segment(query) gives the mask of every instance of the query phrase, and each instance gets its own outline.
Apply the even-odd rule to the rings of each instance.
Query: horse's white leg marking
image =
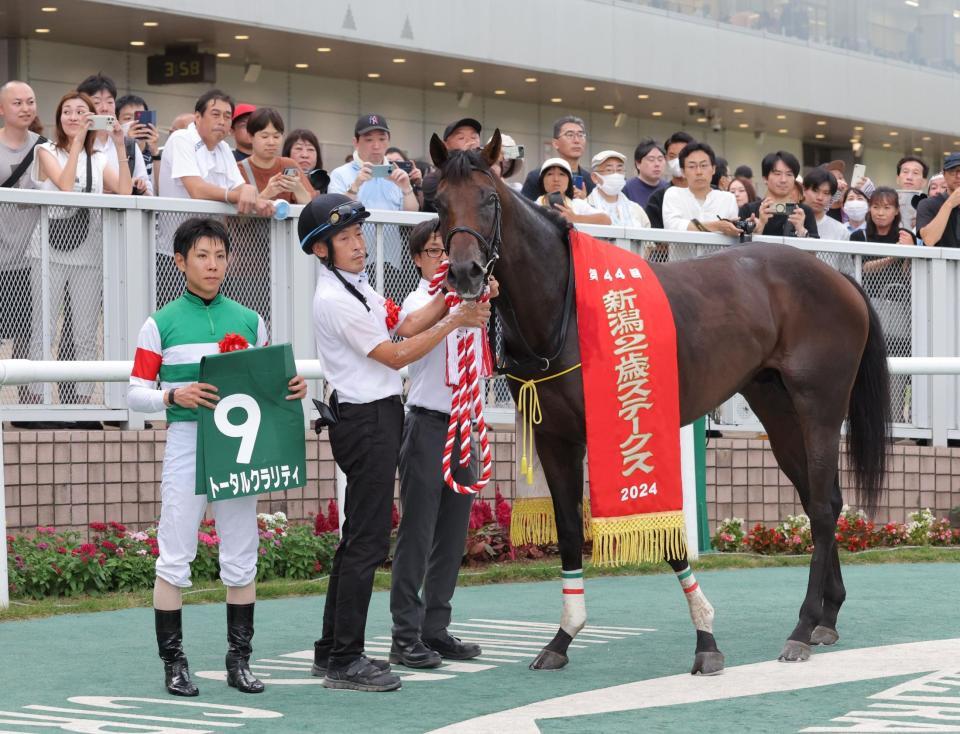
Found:
[[[690,567],[686,566],[682,571],[675,572],[685,594],[689,607],[691,618],[695,629],[711,633],[714,616],[714,609],[701,590]]]
[[[560,625],[561,629],[573,638],[582,630],[586,622],[586,611],[582,568],[569,571],[562,571],[563,608]]]

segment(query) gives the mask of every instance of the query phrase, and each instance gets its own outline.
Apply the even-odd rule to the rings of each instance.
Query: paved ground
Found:
[[[575,642],[569,667],[561,672],[536,674],[525,667],[540,645],[551,636],[559,617],[559,582],[464,588],[456,596],[457,635],[481,641],[486,654],[480,659],[425,672],[405,672],[403,690],[385,695],[325,690],[308,673],[313,640],[318,632],[323,600],[319,596],[258,603],[254,669],[269,685],[264,695],[244,697],[223,682],[224,611],[221,605],[191,606],[184,611],[187,652],[201,688],[198,700],[166,697],[148,609],[0,624],[0,732],[78,731],[85,732],[429,732],[616,732],[960,731],[960,633],[957,626],[960,564],[855,566],[844,572],[849,597],[840,618],[841,643],[828,651],[821,648],[809,663],[791,665],[774,662],[784,638],[792,628],[806,582],[806,570],[793,568],[703,573],[697,576],[717,610],[716,636],[728,662],[726,674],[711,679],[688,676],[695,640],[684,601],[673,576],[593,579],[587,582],[588,627]],[[383,655],[389,642],[388,595],[379,592],[374,598],[368,631],[369,652]]]

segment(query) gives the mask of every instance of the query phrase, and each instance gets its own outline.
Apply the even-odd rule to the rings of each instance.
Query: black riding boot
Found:
[[[199,690],[191,681],[187,659],[184,653],[182,645],[182,615],[181,610],[169,611],[155,609],[155,624],[159,653],[164,665],[166,690],[172,695],[192,697],[199,695]]]
[[[254,634],[253,620],[254,616],[254,604],[239,605],[227,603],[227,628],[228,650],[226,657],[227,684],[245,693],[259,693],[264,691],[264,684],[253,675],[249,667],[249,658],[252,652],[251,640]]]

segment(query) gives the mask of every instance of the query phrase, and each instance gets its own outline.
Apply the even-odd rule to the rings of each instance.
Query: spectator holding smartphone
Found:
[[[109,165],[117,169],[121,160],[128,166],[133,180],[133,193],[141,195],[154,195],[154,188],[152,177],[148,175],[145,160],[134,139],[125,135],[123,149],[118,149],[110,143],[111,136],[108,130],[97,131],[95,138],[94,149],[105,154]],[[95,105],[94,114],[117,117],[116,103],[117,95],[117,87],[111,78],[98,73],[88,77],[78,85],[77,91],[90,97]]]
[[[407,156],[402,149],[393,146],[388,148],[385,155],[385,159],[405,171],[408,175],[419,205],[422,205],[422,192],[423,176],[422,172],[416,165],[415,161]]]
[[[148,179],[154,182],[154,159],[158,158],[159,148],[158,142],[159,136],[156,121],[156,111],[150,111],[144,99],[136,95],[129,94],[122,97],[116,101],[117,118],[125,130],[126,136],[135,140],[143,158]]]
[[[754,218],[756,222],[755,234],[804,238],[809,237],[819,238],[814,212],[805,204],[797,202],[797,177],[800,171],[800,163],[794,155],[786,151],[778,151],[767,155],[761,161],[761,172],[767,187],[767,196],[761,201],[747,204],[740,209],[739,214],[741,218]]]
[[[367,209],[377,209],[393,211],[415,211],[419,209],[419,203],[412,186],[409,175],[401,168],[396,167],[384,158],[390,142],[390,131],[386,118],[377,114],[364,114],[355,123],[354,142],[355,149],[352,160],[332,171],[328,193],[343,194],[361,203]]]
[[[916,219],[917,231],[926,246],[960,247],[960,233],[957,228],[960,224],[960,211],[957,207],[960,203],[960,153],[951,153],[943,163],[943,174],[946,185],[946,191],[921,201],[918,207]]]
[[[260,196],[270,200],[280,199],[297,204],[305,204],[312,200],[316,194],[305,175],[294,160],[279,155],[283,139],[284,123],[278,111],[271,108],[259,108],[249,116],[246,127],[252,139],[252,154],[239,162],[240,172],[247,183],[256,186]]]
[[[586,199],[575,198],[570,165],[564,158],[549,158],[542,164],[537,185],[541,195],[537,200],[537,203],[558,213],[570,223],[601,224],[608,225],[612,223],[609,216],[590,205]]]
[[[566,161],[571,173],[573,190],[572,198],[585,199],[595,186],[589,171],[580,166],[579,161],[586,150],[587,140],[586,126],[581,118],[569,115],[560,118],[554,122],[552,145],[559,157]],[[532,200],[540,196],[540,173],[533,169],[527,176],[522,189],[522,194]]]
[[[330,175],[323,168],[323,164],[320,144],[316,136],[312,131],[305,129],[296,129],[287,135],[283,145],[282,156],[286,158],[291,158],[306,176],[317,195],[326,194],[330,180]]]

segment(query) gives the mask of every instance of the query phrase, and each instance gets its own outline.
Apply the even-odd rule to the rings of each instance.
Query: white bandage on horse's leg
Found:
[[[586,616],[583,576],[582,568],[570,571],[562,571],[563,610],[560,624],[560,628],[572,637],[576,636],[579,631],[585,626]]]
[[[714,609],[703,593],[690,567],[686,566],[683,570],[675,572],[683,590],[689,606],[692,621],[696,629],[711,633],[714,616]]]

